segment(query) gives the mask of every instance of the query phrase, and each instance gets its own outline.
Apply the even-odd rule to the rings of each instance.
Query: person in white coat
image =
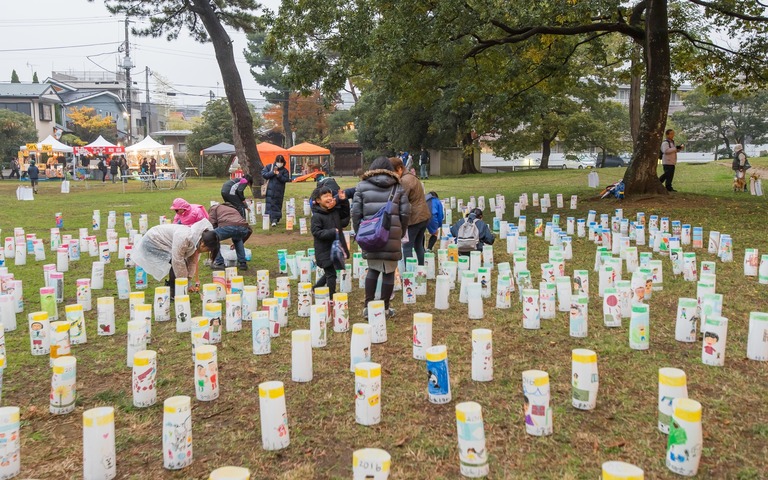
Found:
[[[190,293],[199,291],[198,261],[200,253],[209,252],[213,259],[218,254],[219,246],[219,240],[210,221],[204,219],[190,226],[175,224],[166,224],[153,227],[137,242],[132,251],[133,261],[158,281],[168,275],[171,289],[171,299],[175,298],[175,277],[194,278],[194,285],[189,288]]]

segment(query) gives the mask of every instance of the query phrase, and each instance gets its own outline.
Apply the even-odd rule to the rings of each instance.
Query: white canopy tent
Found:
[[[173,146],[161,144],[148,135],[141,141],[125,148],[126,157],[131,169],[139,169],[142,159],[146,158],[148,161],[152,158],[156,158],[158,172],[167,172],[171,171],[177,175],[181,172],[174,156]]]
[[[51,135],[50,135],[43,140],[37,143],[37,151],[40,152],[43,150],[43,145],[50,146],[53,152],[62,153],[73,153],[73,147],[67,145],[62,143],[56,139]],[[24,152],[28,149],[25,144],[24,146],[20,146],[20,150]]]
[[[22,171],[26,171],[29,164],[29,160],[33,159],[37,161],[38,167],[48,178],[64,178],[64,173],[65,155],[73,153],[74,148],[59,141],[50,134],[48,137],[37,143],[34,151],[30,151],[26,145],[20,146],[19,159]],[[48,158],[43,165],[43,158]],[[43,153],[48,157],[42,157]]]

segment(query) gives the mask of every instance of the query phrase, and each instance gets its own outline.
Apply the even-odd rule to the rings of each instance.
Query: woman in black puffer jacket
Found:
[[[406,192],[399,184],[399,179],[389,159],[383,156],[375,159],[368,171],[363,174],[361,182],[357,186],[352,205],[351,213],[354,231],[358,231],[361,221],[373,217],[387,202],[393,190],[395,191],[390,217],[389,239],[384,247],[376,251],[363,251],[363,257],[368,261],[368,272],[365,282],[365,306],[374,299],[379,274],[383,274],[381,295],[389,318],[394,315],[394,310],[389,307],[389,301],[394,288],[394,275],[398,262],[402,257],[402,238],[407,230],[410,216],[410,206]]]

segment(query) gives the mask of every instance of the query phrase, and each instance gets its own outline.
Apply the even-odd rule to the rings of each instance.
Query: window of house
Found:
[[[28,103],[0,103],[0,109],[5,109],[18,112],[23,113],[27,115],[32,116],[31,104],[27,102]]]
[[[185,143],[179,143],[178,146],[179,153],[186,153],[187,151],[187,147]]]
[[[41,121],[52,121],[53,117],[53,112],[52,105],[40,103],[39,106],[39,115]]]

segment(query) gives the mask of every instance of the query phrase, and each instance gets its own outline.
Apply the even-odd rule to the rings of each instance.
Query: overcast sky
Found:
[[[2,0],[0,20],[0,81],[10,81],[12,69],[16,69],[21,81],[31,81],[34,70],[42,82],[52,71],[115,70],[119,57],[118,48],[124,40],[124,18],[111,16],[101,0],[90,2],[86,0]],[[183,32],[176,41],[169,42],[161,38],[131,37],[131,55],[135,68],[131,71],[139,89],[145,89],[144,70],[146,66],[168,79],[178,93],[173,99],[179,105],[200,105],[205,103],[211,90],[219,96],[224,96],[224,91],[212,44],[199,44]],[[264,89],[253,80],[242,52],[246,45],[245,34],[230,31],[239,70],[247,98],[261,106]],[[274,11],[278,9],[281,0],[260,0],[263,6]],[[150,77],[150,91],[158,91],[158,84]],[[60,48],[78,45],[93,45],[69,48]]]

